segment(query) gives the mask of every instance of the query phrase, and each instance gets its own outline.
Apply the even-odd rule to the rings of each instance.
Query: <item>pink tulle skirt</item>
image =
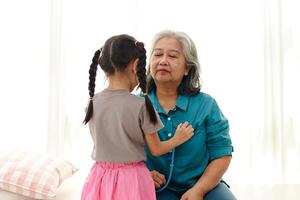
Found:
[[[156,200],[155,190],[155,186],[149,171],[143,162],[131,163],[120,163],[96,162],[93,166],[88,177],[83,189],[82,193],[81,200]]]

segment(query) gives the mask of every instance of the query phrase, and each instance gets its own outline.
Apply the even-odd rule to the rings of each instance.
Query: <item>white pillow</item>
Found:
[[[53,158],[47,155],[43,154],[37,154],[24,151],[17,150],[13,150],[7,151],[0,151],[0,189],[4,190],[35,199],[50,199],[56,196],[58,188],[63,181],[67,178],[71,176],[78,170],[75,166],[68,162],[64,160]]]
[[[2,190],[0,190],[0,199],[3,200],[33,200],[33,199],[28,197],[22,196],[17,194]]]

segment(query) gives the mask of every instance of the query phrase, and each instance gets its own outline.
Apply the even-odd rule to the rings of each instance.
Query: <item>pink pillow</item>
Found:
[[[36,154],[28,152],[22,151],[12,150],[14,151],[0,151],[0,189],[4,190],[28,197],[35,199],[50,199],[56,196],[57,190],[61,183],[67,178],[73,175],[78,170],[75,166],[68,162],[64,160],[59,159],[55,159],[49,156],[42,154]]]

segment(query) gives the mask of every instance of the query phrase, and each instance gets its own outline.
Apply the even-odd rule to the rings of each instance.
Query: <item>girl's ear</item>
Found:
[[[137,57],[133,62],[133,70],[134,74],[137,74],[137,70],[138,64],[139,59]]]

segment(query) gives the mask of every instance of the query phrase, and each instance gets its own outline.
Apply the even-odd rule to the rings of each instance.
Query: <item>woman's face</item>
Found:
[[[154,47],[153,52],[150,58],[150,71],[153,78],[156,84],[165,83],[172,83],[177,85],[177,88],[181,82],[184,75],[187,75],[188,71],[186,68],[184,54],[181,45],[175,37],[164,37],[158,41]]]

